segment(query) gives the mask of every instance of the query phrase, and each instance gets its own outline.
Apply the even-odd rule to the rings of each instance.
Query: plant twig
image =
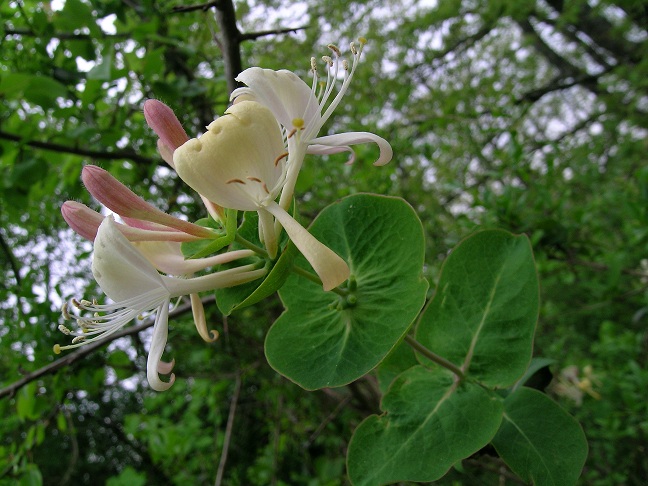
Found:
[[[458,367],[446,359],[436,354],[424,346],[409,335],[406,335],[404,341],[415,350],[427,358],[445,368],[453,372],[459,379],[464,380],[465,376],[462,370]]]
[[[259,38],[267,36],[284,34],[291,33],[295,33],[301,30],[307,29],[307,26],[299,26],[301,27],[288,28],[284,28],[268,30],[259,31],[246,33],[242,33],[239,37],[241,41],[251,40],[255,40]]]
[[[68,354],[63,357],[56,360],[51,363],[25,375],[20,379],[6,387],[0,390],[0,398],[13,396],[19,389],[31,382],[43,376],[56,373],[60,369],[70,365],[115,340],[122,337],[136,334],[150,327],[154,324],[154,319],[149,319],[136,326],[125,328],[99,341],[93,342],[81,347],[76,351]],[[192,306],[189,304],[185,304],[178,307],[169,313],[169,317],[176,317],[190,311]],[[203,304],[213,303],[215,299],[212,295],[203,299]]]
[[[144,156],[132,151],[123,151],[107,152],[91,150],[54,143],[31,140],[25,140],[21,136],[2,131],[0,131],[0,139],[9,140],[21,143],[30,147],[45,150],[89,157],[98,160],[128,159],[136,163],[145,164],[157,164],[156,160]]]
[[[230,403],[230,408],[226,427],[223,447],[217,471],[215,482],[215,486],[221,486],[228,453],[236,410],[242,383],[241,374],[236,374],[235,387]]]

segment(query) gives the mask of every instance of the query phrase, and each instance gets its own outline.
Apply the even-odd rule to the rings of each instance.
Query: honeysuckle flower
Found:
[[[179,146],[190,140],[178,119],[171,108],[159,101],[154,99],[149,99],[144,103],[143,110],[147,124],[157,134],[159,138],[157,146],[161,156],[174,170],[173,153]],[[209,214],[216,220],[225,221],[225,216],[223,209],[206,198],[201,195],[201,198]]]
[[[200,292],[242,284],[264,276],[267,270],[247,265],[198,277],[184,279],[161,275],[151,263],[117,228],[113,217],[108,215],[100,225],[96,234],[92,266],[93,275],[106,296],[115,303],[109,304],[74,300],[73,305],[80,311],[89,315],[71,316],[66,304],[63,309],[63,316],[76,319],[80,329],[75,332],[62,325],[58,328],[65,334],[75,336],[70,346],[55,345],[54,352],[79,346],[110,335],[140,316],[155,311],[156,315],[153,331],[153,337],[147,362],[147,378],[152,388],[159,391],[167,390],[174,383],[175,375],[171,374],[167,383],[160,379],[159,373],[170,374],[174,363],[168,363],[161,360],[168,334],[168,316],[171,299],[186,295],[195,295]],[[217,334],[212,331],[212,338],[207,331],[202,305],[195,307],[196,325],[201,336],[210,340],[216,339]]]
[[[286,209],[290,204],[298,174],[306,153],[317,154],[330,154],[348,151],[352,154],[350,162],[353,162],[353,151],[351,145],[372,142],[378,145],[380,154],[374,165],[384,165],[391,160],[393,153],[390,145],[386,140],[370,132],[351,132],[319,137],[319,131],[337,107],[350,85],[366,39],[360,37],[358,45],[351,43],[352,63],[350,67],[347,60],[340,60],[340,50],[332,44],[328,46],[333,55],[322,58],[327,66],[327,80],[320,85],[315,57],[311,59],[312,86],[310,87],[293,72],[286,70],[277,71],[255,67],[247,68],[235,79],[247,85],[232,91],[231,98],[235,103],[246,100],[257,101],[270,109],[283,128],[287,141],[289,155],[287,177],[280,203]],[[333,95],[337,85],[341,65],[344,72],[344,77],[337,94]]]
[[[247,211],[258,211],[260,232],[271,256],[277,250],[277,237],[273,217],[281,224],[295,245],[302,253],[322,280],[324,289],[330,290],[349,278],[349,269],[346,263],[335,253],[316,239],[275,202],[284,185],[286,174],[285,148],[281,130],[272,112],[261,104],[251,101],[243,101],[232,106],[220,117],[207,127],[207,132],[199,138],[190,140],[174,151],[174,163],[179,176],[195,190],[220,206]]]

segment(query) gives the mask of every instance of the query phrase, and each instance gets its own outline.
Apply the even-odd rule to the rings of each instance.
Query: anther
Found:
[[[232,179],[228,181],[227,180],[226,184],[234,183],[245,184],[245,182],[243,180],[239,179]],[[276,166],[276,163],[275,164]]]
[[[350,45],[350,49],[352,53],[354,56],[357,55],[357,51],[358,52],[354,42],[351,42]]]
[[[293,128],[287,135],[288,140],[289,139],[297,132],[297,128]]]
[[[77,300],[73,298],[71,301],[74,307],[81,309],[81,304]]]
[[[310,62],[311,66],[311,70],[313,73],[317,73],[317,66],[316,59],[315,57],[311,57]]]
[[[72,340],[72,344],[77,344],[85,340],[85,337],[83,336],[77,336]]]
[[[97,301],[91,302],[87,300],[84,299],[80,302],[82,306],[92,306]]]
[[[61,308],[61,312],[64,318],[64,319],[69,320],[72,318],[70,314],[69,313],[69,309],[68,302],[64,302]]]
[[[333,44],[328,44],[327,46],[331,51],[335,53],[336,56],[341,56],[341,52],[338,47]]]
[[[346,71],[350,70],[349,69],[349,65],[347,60],[346,59],[342,61],[343,69]]]
[[[64,334],[66,335],[70,335],[71,333],[70,329],[66,327],[67,326],[61,324],[61,325],[58,326],[58,330]]]
[[[247,179],[255,182],[261,183],[263,182],[262,180],[256,177],[249,176],[245,178]]]
[[[276,167],[282,159],[288,157],[289,153],[287,151],[276,158],[274,162],[274,166]]]
[[[334,66],[333,65],[333,59],[329,56],[322,56],[322,60],[330,67]]]

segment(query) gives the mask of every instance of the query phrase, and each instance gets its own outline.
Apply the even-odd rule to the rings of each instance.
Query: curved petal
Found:
[[[349,277],[350,271],[348,266],[344,260],[334,252],[319,241],[314,237],[282,208],[277,204],[272,201],[265,209],[277,218],[284,228],[292,241],[312,266],[322,281],[324,290],[328,291],[336,287],[345,281]]]
[[[237,76],[236,80],[247,85],[248,91],[244,88],[236,90],[232,93],[231,100],[242,95],[253,96],[255,100],[269,108],[277,119],[286,129],[292,130],[294,118],[303,118],[307,130],[313,124],[318,124],[321,118],[319,104],[311,88],[300,78],[292,72],[287,70],[276,71],[257,67],[253,67],[245,70]]]
[[[194,320],[198,333],[205,342],[212,342],[218,339],[219,335],[218,331],[214,330],[207,331],[205,313],[203,304],[198,294],[190,294],[190,298]]]
[[[168,363],[161,361],[161,357],[164,351],[166,345],[168,334],[168,327],[169,301],[167,300],[158,309],[153,330],[153,335],[147,361],[147,379],[152,389],[159,391],[164,391],[171,387],[175,380],[175,375],[171,374],[168,382],[163,382],[160,378],[158,373],[160,369],[163,371],[170,370]]]
[[[346,145],[335,146],[317,145],[309,145],[307,152],[308,154],[321,155],[326,155],[335,154],[343,152],[348,152],[351,154],[349,158],[346,163],[346,165],[352,165],[355,161],[355,152],[350,146]]]
[[[142,295],[157,290],[168,293],[161,277],[155,268],[126,238],[119,230],[112,216],[107,216],[99,227],[94,244],[94,251],[92,263],[92,272],[97,282],[106,295],[116,302],[122,302],[130,299],[134,296]]]
[[[313,139],[310,143],[316,146],[320,145],[332,147],[341,147],[365,143],[375,143],[379,146],[380,154],[378,160],[375,161],[373,165],[380,166],[387,164],[392,159],[393,151],[389,143],[381,137],[369,132],[349,132],[320,137]],[[317,152],[310,152],[310,148],[308,153],[319,153]]]

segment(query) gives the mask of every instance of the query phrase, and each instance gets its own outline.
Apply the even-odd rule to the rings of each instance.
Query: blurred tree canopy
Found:
[[[89,269],[90,246],[67,228],[58,209],[69,198],[97,207],[84,191],[79,176],[84,163],[97,163],[163,210],[195,220],[203,216],[194,196],[156,154],[156,137],[145,123],[141,105],[148,98],[158,98],[173,108],[189,134],[195,135],[226,109],[237,72],[252,65],[293,70],[308,82],[310,57],[326,54],[328,42],[344,47],[360,35],[370,39],[350,91],[328,128],[376,132],[392,143],[395,159],[383,168],[369,167],[374,148],[360,148],[354,166],[344,165],[344,156],[307,161],[296,191],[305,218],[344,195],[365,191],[402,196],[417,210],[427,232],[426,275],[434,290],[441,262],[451,247],[480,226],[528,234],[533,243],[541,285],[542,304],[535,354],[550,360],[553,379],[548,392],[582,422],[591,447],[581,484],[642,484],[648,474],[648,326],[648,130],[648,6],[641,0],[432,1],[384,0],[282,2],[274,0],[196,2],[141,0],[16,0],[0,3],[0,95],[3,107],[0,119],[0,366],[0,484],[201,484],[222,480],[226,484],[344,484],[346,445],[354,427],[367,415],[377,411],[380,392],[373,376],[339,389],[306,392],[269,369],[263,354],[263,336],[282,308],[274,298],[223,319],[212,304],[206,308],[223,333],[219,341],[207,346],[192,331],[186,305],[176,309],[169,346],[183,377],[166,393],[151,392],[144,379],[146,326],[126,330],[112,343],[56,357],[51,346],[62,339],[57,329],[62,301],[96,293]],[[440,484],[496,484],[501,465],[484,451],[451,472]]]

